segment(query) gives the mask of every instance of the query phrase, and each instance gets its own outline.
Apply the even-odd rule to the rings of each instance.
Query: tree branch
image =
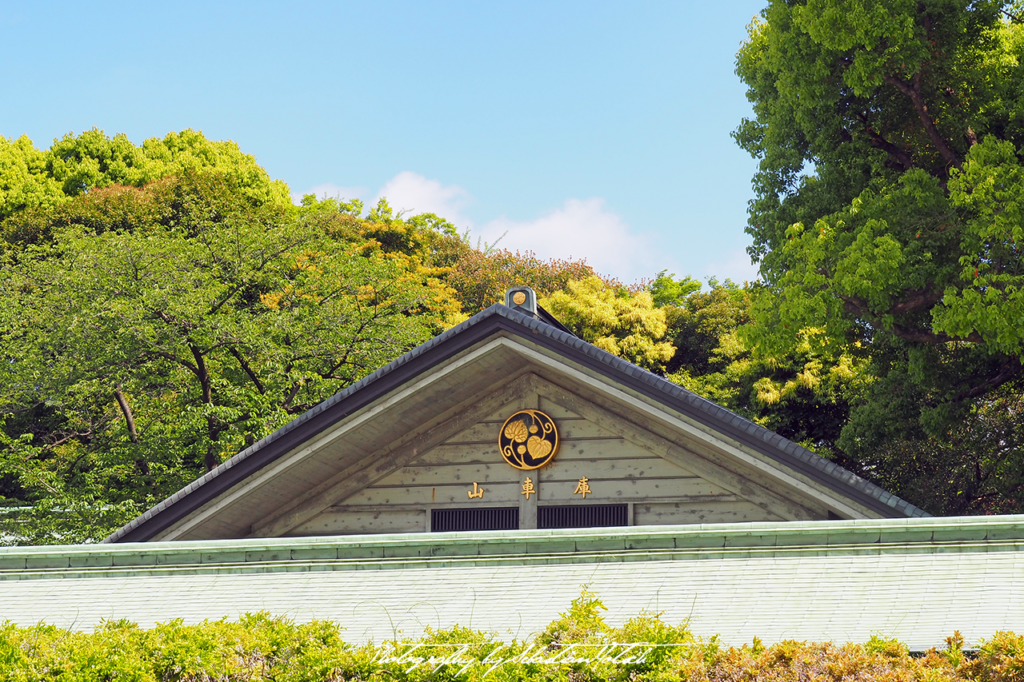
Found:
[[[301,384],[299,382],[293,381],[292,386],[281,405],[282,409],[289,412],[291,409],[291,402],[297,395],[301,388]]]
[[[261,395],[265,393],[265,389],[257,376],[235,346],[229,346],[229,352],[235,357],[239,364],[254,384]]]
[[[959,168],[963,167],[960,161],[950,148],[935,125],[929,113],[921,91],[921,73],[919,70],[908,83],[897,77],[890,74],[883,75],[884,81],[895,87],[900,92],[910,99],[916,111],[928,137],[938,150],[947,164]]]
[[[981,395],[989,391],[1002,385],[1016,377],[1021,371],[1022,365],[1018,358],[1010,358],[1003,366],[998,374],[956,395],[953,399],[954,402],[958,402]]]
[[[891,156],[906,170],[913,168],[914,164],[909,155],[901,148],[885,139],[881,134],[874,130],[868,122],[867,117],[862,114],[857,114],[864,125],[864,130],[871,140],[872,146],[886,152]]]
[[[296,239],[293,241],[287,242],[280,248],[270,253],[270,255],[263,254],[263,257],[259,264],[253,269],[253,274],[261,272],[268,264],[285,253],[292,248],[302,243],[302,239]],[[213,315],[238,292],[249,283],[249,279],[244,277],[234,287],[229,290],[229,292],[207,309],[207,315]]]
[[[948,343],[954,341],[964,341],[972,343],[983,343],[983,339],[977,332],[973,332],[966,337],[953,337],[941,332],[936,333],[925,329],[907,327],[907,326],[893,323],[892,327],[892,331],[899,337],[907,341],[920,343],[937,344]]]
[[[200,378],[200,371],[198,367],[189,361],[181,359],[175,355],[165,351],[155,350],[150,350],[145,352],[147,352],[170,361],[176,364],[183,366],[199,378]]]
[[[852,315],[867,319],[880,328],[886,328],[880,320],[880,316],[889,314],[894,315],[908,312],[925,306],[938,300],[942,296],[936,296],[932,291],[921,292],[907,300],[894,305],[888,310],[878,315],[872,312],[867,302],[855,296],[847,296],[836,294],[844,303],[845,310]],[[900,338],[910,342],[933,344],[947,343],[953,341],[964,341],[972,343],[983,343],[983,338],[976,332],[972,332],[965,337],[952,337],[944,333],[906,326],[894,322],[891,326],[891,331]]]
[[[204,357],[199,348],[193,344],[189,344],[189,348],[195,360],[195,373],[201,384],[203,402],[207,404],[212,404],[212,385],[209,374],[207,370]]]
[[[927,307],[942,299],[943,293],[937,290],[932,285],[928,285],[919,289],[906,292],[906,297],[894,304],[887,310],[881,313],[894,315],[908,313],[920,308]],[[869,315],[874,315],[867,302],[856,296],[844,296],[836,294],[844,301],[857,307],[859,311]],[[818,273],[830,278],[833,276],[827,269],[818,268]]]
[[[139,438],[132,410],[119,386],[113,393],[120,407],[125,419],[129,434],[131,443],[139,443]],[[151,472],[147,462],[143,459],[137,457],[134,461],[137,469],[142,476],[149,476]]]
[[[47,448],[51,448],[57,447],[75,438],[90,438],[93,434],[93,429],[88,431],[71,433],[60,439],[51,443],[46,443],[43,445]]]
[[[137,443],[139,439],[132,411],[120,387],[114,391],[114,395],[125,419],[126,424],[129,434],[131,443]]]
[[[917,290],[908,292],[908,296],[899,302],[890,307],[886,314],[892,314],[894,315],[906,313],[920,308],[929,307],[943,298],[943,293],[933,289],[930,285]]]
[[[190,342],[188,346],[195,361],[195,373],[200,382],[203,404],[213,405],[212,394],[212,381],[207,368],[203,354],[195,344]],[[221,429],[218,428],[215,417],[208,413],[206,417],[208,441],[204,461],[207,471],[211,471],[220,464],[215,448]]]

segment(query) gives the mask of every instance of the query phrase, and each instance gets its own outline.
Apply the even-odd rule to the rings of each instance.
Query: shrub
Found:
[[[619,682],[723,682],[737,680],[851,682],[1024,682],[1024,636],[1002,631],[981,642],[975,656],[965,655],[963,638],[958,632],[947,640],[947,649],[912,657],[904,643],[876,635],[863,645],[785,641],[766,646],[756,639],[750,646],[724,647],[717,637],[695,639],[686,624],[666,624],[658,614],[642,612],[618,628],[609,627],[603,616],[605,608],[597,596],[585,589],[565,612],[532,640],[504,642],[498,635],[457,625],[443,631],[428,628],[424,636],[355,647],[345,643],[340,625],[321,621],[300,624],[264,613],[246,615],[236,622],[224,620],[187,625],[179,618],[145,630],[127,621],[102,622],[92,633],[75,632],[44,624],[28,627],[0,623],[0,680],[7,682],[91,682],[95,681],[156,682],[338,682],[351,680],[505,682],[524,680],[570,682],[600,681]],[[636,644],[658,645],[629,649]],[[630,658],[627,653],[647,652]]]

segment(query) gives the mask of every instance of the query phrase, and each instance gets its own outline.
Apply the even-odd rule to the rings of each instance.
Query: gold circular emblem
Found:
[[[520,291],[513,294],[512,298],[513,302],[517,305],[521,305],[525,303],[526,299],[526,294]]]
[[[550,463],[558,452],[559,438],[557,427],[549,416],[537,410],[526,409],[517,412],[510,416],[503,425],[499,434],[499,448],[506,462],[514,468],[522,470],[531,470],[538,469]]]

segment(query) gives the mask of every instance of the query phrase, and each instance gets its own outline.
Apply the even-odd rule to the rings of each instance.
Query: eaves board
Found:
[[[790,441],[672,383],[593,346],[547,323],[497,304],[461,324],[424,343],[312,409],[161,502],[108,537],[104,542],[147,541],[326,429],[384,397],[412,379],[499,333],[522,337],[636,393],[656,401],[781,463],[886,517],[927,516],[925,512]]]

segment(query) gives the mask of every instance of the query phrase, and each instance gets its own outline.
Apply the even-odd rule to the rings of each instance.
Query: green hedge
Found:
[[[595,596],[585,591],[560,618],[534,639],[504,644],[492,635],[458,627],[442,631],[429,630],[423,638],[357,646],[346,645],[342,629],[330,622],[298,623],[264,614],[248,615],[237,622],[219,621],[186,626],[179,619],[147,630],[125,621],[105,622],[92,633],[74,632],[47,625],[19,627],[9,623],[0,626],[0,680],[16,682],[45,681],[237,681],[318,682],[326,680],[543,680],[688,681],[793,680],[949,681],[1024,682],[1024,637],[999,632],[968,656],[959,634],[948,639],[947,648],[912,657],[899,641],[875,637],[863,644],[783,642],[766,648],[758,642],[738,648],[720,646],[717,638],[696,639],[685,626],[668,626],[656,614],[642,613],[619,629],[608,628],[602,617],[603,606]]]

